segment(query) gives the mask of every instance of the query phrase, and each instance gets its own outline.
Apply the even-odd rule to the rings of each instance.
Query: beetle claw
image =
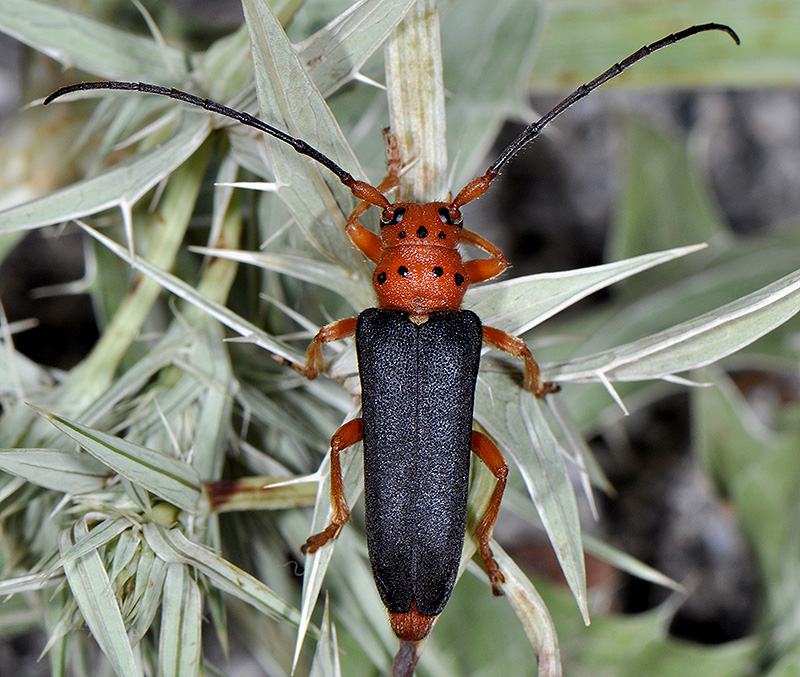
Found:
[[[314,553],[320,548],[327,544],[331,540],[335,539],[338,535],[342,527],[342,525],[331,523],[325,530],[308,538],[304,545],[301,548],[301,552],[305,555]]]
[[[538,398],[543,399],[546,395],[558,392],[561,390],[561,386],[557,383],[553,382],[538,382],[536,387],[533,391],[535,396]]]

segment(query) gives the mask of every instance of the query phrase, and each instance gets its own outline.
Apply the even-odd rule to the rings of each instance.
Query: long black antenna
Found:
[[[538,136],[546,125],[576,102],[604,83],[614,78],[636,62],[646,57],[653,52],[696,34],[707,31],[716,30],[726,32],[734,40],[736,44],[740,44],[740,39],[733,29],[726,25],[715,23],[707,23],[700,25],[695,25],[661,39],[643,47],[609,69],[591,81],[582,85],[553,108],[540,119],[527,127],[519,137],[505,149],[498,159],[490,167],[486,174],[495,176],[503,165],[524,147]]]
[[[249,114],[177,89],[139,82],[107,81],[79,83],[63,87],[49,95],[44,101],[44,106],[62,96],[73,92],[100,89],[135,91],[168,97],[235,120],[271,136],[293,147],[296,152],[308,156],[334,173],[359,199],[386,209],[390,203],[377,188],[356,179],[327,156],[304,141],[293,137]],[[547,124],[576,102],[635,63],[655,51],[698,33],[711,30],[727,32],[737,44],[741,44],[738,36],[729,26],[715,23],[707,23],[689,27],[643,47],[607,70],[596,78],[578,88],[539,120],[531,124],[501,155],[489,168],[483,176],[476,179],[461,191],[452,204],[456,208],[471,201],[484,193],[503,165],[525,146],[536,138]]]
[[[351,189],[357,182],[351,175],[328,157],[302,140],[293,137],[249,114],[174,88],[168,88],[147,83],[114,81],[98,81],[94,82],[84,82],[62,87],[48,96],[43,103],[45,105],[62,96],[73,92],[100,89],[135,91],[163,96],[178,100],[230,118],[274,137],[291,146],[299,153],[307,156],[329,169],[347,186]]]

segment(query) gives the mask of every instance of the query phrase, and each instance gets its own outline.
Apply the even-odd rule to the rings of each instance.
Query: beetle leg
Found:
[[[362,202],[351,215],[346,225],[345,229],[348,236],[356,247],[373,263],[377,264],[382,250],[381,238],[374,233],[363,226],[357,217],[371,205]],[[359,210],[363,205],[364,209]]]
[[[306,351],[306,363],[304,367],[293,366],[303,373],[308,379],[314,379],[324,368],[324,362],[322,354],[322,344],[346,338],[355,334],[357,317],[339,320],[324,326],[319,330]]]
[[[470,284],[482,282],[496,277],[508,269],[508,264],[501,250],[491,242],[467,229],[463,229],[460,238],[460,242],[471,245],[490,254],[490,258],[473,259],[464,263]]]
[[[497,518],[500,505],[506,484],[508,467],[501,453],[495,444],[485,435],[478,431],[472,430],[471,450],[491,471],[496,478],[497,482],[486,509],[474,532],[479,545],[479,551],[492,586],[493,595],[504,595],[499,585],[506,581],[496,561],[489,545]]]
[[[520,338],[496,328],[483,326],[483,341],[487,344],[524,360],[525,374],[524,387],[539,398],[544,398],[547,394],[558,392],[560,386],[555,383],[542,381],[540,369],[524,341]]]
[[[373,263],[377,263],[382,252],[381,238],[363,226],[358,219],[362,214],[375,203],[367,201],[362,201],[349,216],[345,229],[348,236],[356,247]],[[399,152],[398,144],[395,136],[386,128],[383,133],[386,146],[387,170],[387,175],[377,187],[378,191],[384,195],[397,187],[399,183],[399,174],[402,168],[402,163]]]
[[[399,144],[397,138],[391,131],[389,127],[383,128],[383,137],[385,145],[385,150],[387,170],[387,175],[379,186],[381,192],[386,193],[399,185],[399,176],[403,166],[402,158],[400,154]]]
[[[344,492],[340,455],[341,451],[363,439],[363,427],[362,418],[349,420],[339,428],[331,439],[330,464],[330,476],[332,516],[331,522],[325,530],[308,538],[306,542],[301,548],[302,554],[313,553],[329,541],[337,537],[343,525],[350,520],[350,512]]]

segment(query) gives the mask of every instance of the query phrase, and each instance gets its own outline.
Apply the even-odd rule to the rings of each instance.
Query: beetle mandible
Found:
[[[457,576],[464,537],[470,452],[481,458],[497,479],[490,501],[474,532],[494,594],[501,595],[504,578],[489,546],[509,471],[500,450],[486,435],[472,429],[473,402],[481,349],[484,343],[524,360],[524,388],[540,399],[558,390],[558,385],[541,380],[539,367],[522,339],[483,324],[473,312],[460,308],[467,286],[495,278],[509,267],[497,246],[463,227],[461,208],[485,194],[504,164],[541,133],[544,127],[571,105],[652,52],[703,31],[724,31],[739,45],[738,35],[727,25],[706,22],[672,34],[643,47],[571,93],[509,145],[485,173],[469,182],[452,200],[428,203],[390,202],[386,196],[397,184],[401,164],[389,138],[388,175],[377,187],[356,179],[320,151],[244,112],[179,90],[143,83],[109,81],[81,83],[61,88],[45,99],[45,105],[67,93],[92,89],[130,90],[166,96],[236,120],[280,140],[332,171],[360,202],[347,221],[346,232],[353,244],[376,266],[372,279],[378,305],[353,318],[338,320],[320,329],[308,348],[306,365],[297,368],[310,379],[323,371],[322,344],[355,336],[362,391],[362,417],[345,422],[332,437],[330,454],[332,519],[327,529],[308,538],[301,551],[311,554],[336,537],[351,515],[343,491],[340,452],[363,439],[367,541],[375,582],[400,643],[423,640],[448,600]],[[358,218],[372,206],[382,209],[380,237],[363,226]],[[469,243],[490,257],[463,261],[455,246]]]

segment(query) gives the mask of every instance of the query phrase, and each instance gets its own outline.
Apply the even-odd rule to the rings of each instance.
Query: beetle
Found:
[[[502,330],[483,325],[475,313],[461,308],[467,286],[493,279],[508,269],[506,259],[497,246],[463,227],[462,208],[484,194],[507,162],[540,134],[545,126],[577,101],[652,52],[709,29],[725,32],[739,45],[738,35],[726,24],[708,23],[690,27],[645,46],[571,93],[512,142],[483,174],[469,182],[453,199],[431,203],[392,202],[385,196],[397,186],[402,163],[390,135],[387,140],[388,176],[377,186],[356,179],[320,151],[248,114],[186,92],[145,83],[110,81],[81,83],[63,87],[45,99],[45,105],[70,92],[97,89],[129,90],[166,96],[233,119],[282,141],[334,173],[359,202],[346,223],[345,232],[356,248],[375,265],[372,282],[378,304],[356,317],[338,320],[321,328],[308,347],[305,366],[293,365],[312,380],[324,370],[322,345],[354,336],[362,391],[362,417],[345,422],[333,435],[330,448],[332,518],[328,528],[306,540],[302,553],[313,553],[337,536],[351,514],[342,488],[341,451],[363,440],[367,544],[376,585],[401,645],[422,640],[448,601],[457,576],[465,532],[470,453],[477,455],[497,478],[490,500],[474,531],[479,551],[495,595],[502,595],[503,576],[489,545],[506,483],[508,467],[497,445],[483,433],[472,429],[473,403],[482,345],[486,344],[524,360],[524,388],[540,399],[558,390],[558,385],[542,380],[540,370],[523,340]],[[361,224],[358,218],[372,206],[382,210],[380,237]],[[463,261],[456,245],[471,244],[489,257]]]

